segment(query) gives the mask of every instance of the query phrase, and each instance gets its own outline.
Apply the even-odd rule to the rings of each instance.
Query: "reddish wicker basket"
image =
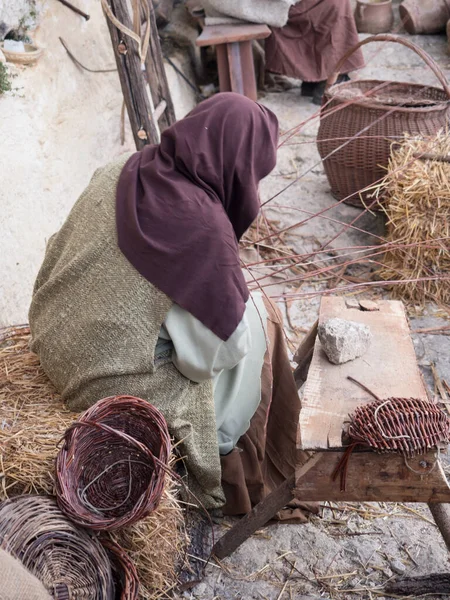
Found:
[[[111,562],[116,587],[120,592],[120,600],[137,600],[139,591],[139,580],[136,568],[134,564],[129,557],[123,548],[109,538],[102,538],[101,543],[106,549]]]
[[[379,453],[389,452],[402,454],[406,459],[423,454],[430,450],[449,443],[450,437],[450,418],[434,403],[414,398],[396,398],[380,399],[368,388],[348,375],[348,379],[354,382],[375,397],[375,401],[357,407],[350,417],[348,436],[351,442],[332,475],[334,480],[340,472],[341,490],[345,490],[346,473],[350,456],[357,445],[369,448]]]
[[[386,34],[380,34],[361,41],[346,53],[338,63],[327,82],[317,140],[318,148],[334,198],[359,207],[374,201],[370,197],[374,189],[368,189],[385,176],[393,140],[399,139],[405,133],[413,135],[433,135],[440,129],[446,127],[450,114],[450,88],[443,72],[433,59],[422,49],[408,40],[400,37]],[[359,80],[333,85],[342,67],[349,56],[362,46],[372,42],[395,42],[414,50],[427,64],[442,84],[443,89],[419,84],[386,82],[371,80]]]
[[[116,594],[111,564],[106,551],[98,539],[84,530],[77,527],[62,514],[54,499],[48,497],[23,495],[3,502],[0,506],[0,546],[21,561],[26,568],[40,580],[51,596],[57,600],[115,600]],[[134,600],[135,596],[120,595],[121,600]]]
[[[171,446],[167,425],[161,413],[147,401],[130,396],[117,396],[103,399],[90,408],[66,432],[63,445],[56,459],[56,491],[58,503],[62,511],[77,524],[96,530],[112,530],[134,523],[148,515],[158,506],[163,492]]]

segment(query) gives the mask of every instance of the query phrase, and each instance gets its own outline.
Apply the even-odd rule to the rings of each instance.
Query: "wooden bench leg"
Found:
[[[312,452],[307,454],[307,459],[303,463],[301,467],[297,468],[296,473],[291,476],[282,484],[262,501],[258,504],[222,537],[218,541],[213,548],[212,554],[219,558],[224,558],[228,556],[258,529],[264,525],[272,518],[295,497],[295,489],[297,483],[322,459],[322,453],[316,453]]]
[[[220,92],[232,91],[231,86],[229,64],[228,59],[227,48],[226,44],[221,44],[216,46],[216,55],[218,70],[219,80],[219,84]]]
[[[231,91],[244,95],[244,75],[242,65],[240,49],[241,44],[238,42],[235,42],[227,44],[227,52],[231,85]]]
[[[280,510],[290,502],[293,498],[293,489],[295,485],[295,475],[293,475],[257,505],[224,535],[218,541],[213,548],[212,552],[217,558],[222,559],[228,556],[257,530],[264,525]]]
[[[435,522],[439,529],[448,549],[450,550],[450,505],[445,503],[429,503],[428,506],[431,512]]]
[[[246,96],[255,101],[257,100],[257,92],[251,41],[235,42],[225,44],[220,44],[216,46],[216,53],[219,77],[220,92],[232,91]]]

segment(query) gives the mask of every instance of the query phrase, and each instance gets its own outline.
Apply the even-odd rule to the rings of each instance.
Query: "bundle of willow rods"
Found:
[[[114,396],[99,401],[90,408],[66,431],[63,444],[56,459],[56,493],[59,506],[75,523],[96,530],[113,530],[135,523],[148,515],[158,506],[162,496],[171,448],[170,438],[166,423],[161,413],[147,401],[131,396]]]
[[[19,496],[13,499],[5,501],[0,505],[0,543],[3,548],[22,562],[25,567],[41,581],[52,597],[58,600],[64,600],[72,598],[91,600],[114,600],[116,593],[111,564],[106,551],[96,537],[71,523],[59,509],[54,499],[43,496]],[[117,597],[131,600],[132,596],[119,596]]]
[[[377,190],[378,194],[383,194],[382,208],[387,216],[387,240],[394,243],[392,247],[385,255],[384,264],[380,271],[380,276],[387,281],[396,280],[406,282],[393,285],[393,293],[398,297],[421,304],[430,299],[449,305],[450,301],[450,164],[448,160],[450,153],[450,134],[442,131],[435,136],[426,138],[406,136],[402,143],[393,145],[388,168],[388,174]],[[420,283],[412,284],[408,280],[423,279]],[[400,246],[407,244],[407,249]]]

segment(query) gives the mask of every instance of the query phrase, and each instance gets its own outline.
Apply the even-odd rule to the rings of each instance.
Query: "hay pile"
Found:
[[[424,154],[442,157],[450,157],[450,135],[441,131],[436,136],[425,138],[406,136],[401,145],[393,148],[388,168],[388,174],[377,192],[385,194],[382,207],[387,216],[387,239],[394,245],[385,255],[384,266],[380,272],[382,279],[406,281],[392,287],[396,296],[422,305],[428,299],[446,305],[450,303],[450,161],[424,159]],[[408,280],[435,278],[412,283]],[[413,244],[413,247],[401,248],[403,244]]]
[[[78,416],[64,407],[58,395],[39,365],[39,360],[29,349],[29,328],[23,327],[0,330],[0,402],[1,410],[0,433],[0,499],[28,493],[52,494],[54,485],[53,472],[57,447],[65,430]],[[129,528],[109,535],[126,550],[136,566],[141,584],[139,598],[145,600],[168,597],[166,592],[175,585],[177,580],[176,563],[182,561],[187,543],[183,514],[175,495],[175,483],[167,477],[167,483],[160,506],[149,517]]]

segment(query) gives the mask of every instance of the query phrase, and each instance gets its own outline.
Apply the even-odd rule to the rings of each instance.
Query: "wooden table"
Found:
[[[264,39],[270,35],[270,30],[266,25],[250,24],[226,25],[206,26],[196,41],[197,46],[216,46],[216,51],[220,90],[221,92],[230,91],[242,94],[256,101],[257,97],[257,92],[252,49],[252,40]]]
[[[302,456],[295,474],[257,506],[218,541],[212,552],[219,558],[227,556],[260,527],[268,521],[294,497],[303,501],[330,501],[427,502],[446,543],[450,548],[450,519],[446,507],[441,503],[450,501],[450,489],[436,449],[407,460],[400,454],[379,454],[369,450],[355,451],[350,457],[346,479],[346,489],[342,492],[339,479],[333,480],[332,475],[348,444],[345,435],[349,415],[357,406],[374,401],[373,397],[346,377],[350,375],[384,399],[391,397],[410,397],[428,400],[426,389],[417,363],[408,323],[402,302],[396,301],[380,301],[375,304],[363,304],[364,310],[355,300],[348,303],[342,297],[324,297],[321,303],[319,322],[336,317],[365,324],[370,327],[373,337],[370,347],[362,357],[341,365],[329,363],[316,334],[316,325],[307,336],[295,355],[299,366],[295,374],[298,385],[303,382],[307,373],[300,416],[298,449]]]

